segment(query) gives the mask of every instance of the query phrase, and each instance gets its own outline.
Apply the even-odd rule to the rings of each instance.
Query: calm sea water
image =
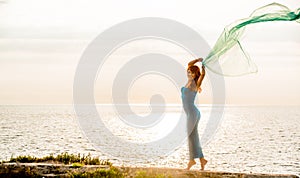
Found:
[[[275,106],[226,106],[224,112],[221,124],[211,141],[203,147],[203,151],[208,162],[206,170],[244,172],[277,173],[300,174],[300,106],[283,107]],[[43,156],[51,153],[58,154],[63,152],[87,154],[90,153],[94,156],[98,156],[104,159],[110,159],[115,165],[138,166],[153,166],[185,168],[188,158],[187,142],[185,142],[168,155],[161,155],[161,157],[155,160],[151,159],[152,150],[145,150],[145,155],[136,155],[133,148],[129,148],[132,150],[127,159],[118,159],[96,149],[83,134],[78,124],[74,110],[72,106],[61,106],[47,105],[43,106],[25,105],[1,105],[0,110],[0,160],[8,160],[11,156],[26,155]],[[161,136],[157,130],[145,129],[137,129],[124,124],[116,116],[114,108],[108,105],[97,106],[101,109],[101,115],[108,128],[117,136],[125,140],[132,142],[146,142]],[[204,127],[210,114],[211,106],[199,106],[202,115],[199,127],[199,135],[203,133]],[[166,115],[173,117],[179,116],[182,111],[181,105],[176,105],[167,107]],[[138,114],[142,115],[150,111],[148,106],[135,106],[134,112]],[[170,128],[171,123],[167,120],[162,120],[162,124],[167,127],[159,127],[160,131],[164,128]],[[199,164],[193,168],[194,169],[199,169]],[[118,154],[125,154],[121,152]]]

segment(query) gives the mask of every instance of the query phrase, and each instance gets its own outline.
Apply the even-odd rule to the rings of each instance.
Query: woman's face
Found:
[[[188,68],[187,72],[187,76],[189,80],[193,80],[196,76],[195,73],[194,73],[190,70]]]

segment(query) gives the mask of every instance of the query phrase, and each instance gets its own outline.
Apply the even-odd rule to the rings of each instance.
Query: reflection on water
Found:
[[[300,122],[300,107],[260,107],[226,106],[224,116],[222,122],[212,140],[204,146],[203,151],[208,162],[207,169],[211,170],[243,172],[286,173],[300,174],[300,134],[299,130]],[[105,159],[110,158],[115,165],[154,166],[173,167],[184,168],[188,160],[187,142],[183,143],[169,155],[162,155],[156,159],[151,159],[152,150],[144,150],[145,155],[136,155],[134,148],[128,148],[128,158],[122,160],[97,150],[92,145],[86,137],[82,133],[77,123],[76,116],[72,106],[0,106],[0,160],[8,159],[13,155],[28,155],[43,156],[52,153],[57,154],[63,152],[87,154],[90,153]],[[166,116],[157,125],[152,128],[142,129],[129,126],[120,121],[114,109],[109,106],[98,106],[98,111],[106,126],[115,136],[127,141],[135,143],[143,143],[159,139],[171,131],[176,122],[176,117],[180,117],[182,110],[181,106],[168,106]],[[210,106],[199,106],[202,115],[199,127],[199,133],[201,136],[210,114]],[[137,106],[132,110],[140,115],[144,115],[150,112],[147,106]],[[117,151],[118,148],[111,148]],[[124,146],[120,144],[120,149]]]

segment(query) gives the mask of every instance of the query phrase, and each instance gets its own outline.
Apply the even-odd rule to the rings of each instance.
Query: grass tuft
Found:
[[[67,164],[78,163],[85,165],[107,165],[112,166],[112,163],[107,160],[102,160],[98,158],[100,157],[92,157],[90,153],[89,154],[85,156],[84,153],[82,156],[80,153],[76,155],[77,154],[70,154],[66,152],[53,156],[55,155],[51,154],[50,155],[40,158],[28,155],[26,156],[20,156],[14,157],[12,156],[8,162],[13,162],[28,163],[32,163],[51,162]]]

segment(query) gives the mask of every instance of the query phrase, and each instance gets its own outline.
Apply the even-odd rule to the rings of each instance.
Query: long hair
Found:
[[[199,67],[195,65],[188,67],[187,71],[188,70],[189,70],[194,74],[196,75],[194,79],[196,86],[197,84],[197,82],[201,74],[200,71]]]

